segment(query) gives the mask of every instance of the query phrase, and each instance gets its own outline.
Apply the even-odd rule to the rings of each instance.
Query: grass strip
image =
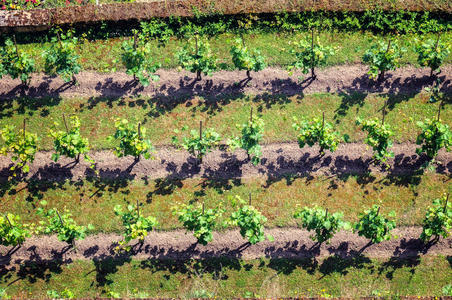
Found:
[[[361,62],[364,53],[372,43],[386,38],[367,32],[331,32],[321,31],[318,35],[320,43],[336,47],[336,54],[330,57],[327,62],[327,66],[357,63]],[[288,52],[294,47],[294,43],[304,38],[310,38],[311,32],[296,32],[294,33],[249,33],[243,35],[247,45],[250,49],[259,49],[269,65],[285,67],[294,61],[294,56]],[[78,51],[83,69],[104,72],[111,72],[112,68],[123,69],[121,61],[121,44],[126,38],[122,37],[90,41],[86,40],[78,46]],[[210,38],[212,53],[219,59],[221,69],[234,69],[229,51],[235,40],[240,35],[232,33],[223,33]],[[183,39],[172,38],[167,46],[162,48],[157,47],[156,41],[151,42],[153,51],[151,55],[155,62],[161,63],[163,68],[178,68],[178,63],[174,55],[187,41]],[[407,49],[400,63],[417,65],[417,56],[413,48],[415,38],[424,39],[436,39],[436,34],[427,34],[423,36],[414,34],[406,34],[397,37],[401,46]],[[37,71],[44,71],[44,60],[42,56],[43,50],[50,45],[46,43],[29,43],[31,44],[20,45],[19,49],[31,55],[36,61]],[[452,43],[452,32],[447,31],[441,36],[442,41]],[[445,59],[445,63],[452,63],[452,55]]]
[[[221,298],[258,297],[267,298],[296,297],[346,297],[355,298],[361,296],[395,297],[400,296],[441,296],[445,286],[450,285],[452,257],[417,257],[410,259],[402,259],[395,257],[388,260],[370,259],[366,257],[346,258],[333,256],[319,261],[313,259],[293,260],[276,258],[247,261],[223,258],[204,260],[177,261],[169,260],[154,260],[138,261],[127,258],[116,260],[109,258],[92,261],[75,261],[66,266],[61,261],[23,262],[11,271],[3,270],[0,286],[4,288],[7,295],[19,298],[43,298],[48,297],[47,291],[53,291],[61,295],[69,291],[79,298],[110,297],[133,298],[151,297],[166,298],[206,298],[217,297]]]
[[[385,123],[392,125],[395,133],[394,142],[415,142],[419,130],[415,122],[437,116],[438,103],[430,103],[428,95],[423,93],[409,95],[346,93],[335,94],[320,93],[309,95],[285,96],[268,94],[255,96],[247,95],[238,95],[234,96],[220,95],[210,98],[195,97],[129,98],[108,99],[104,98],[53,98],[4,100],[0,106],[0,128],[8,124],[22,127],[23,119],[27,118],[27,130],[38,134],[41,139],[39,145],[42,150],[53,150],[53,142],[48,135],[48,130],[56,120],[63,130],[62,113],[79,115],[82,124],[81,133],[89,139],[92,150],[111,149],[117,145],[107,141],[107,137],[115,132],[114,118],[125,118],[132,122],[141,122],[147,130],[147,136],[155,146],[171,145],[171,137],[185,133],[174,134],[173,130],[180,129],[184,126],[194,129],[198,128],[199,121],[203,121],[205,127],[213,127],[225,140],[239,134],[239,130],[234,124],[244,124],[249,118],[250,107],[254,108],[265,122],[264,143],[296,141],[297,133],[292,127],[292,117],[302,118],[321,117],[324,110],[326,120],[334,123],[336,129],[341,135],[348,134],[351,142],[362,142],[366,136],[355,123],[356,117],[367,118],[376,117],[381,118],[384,102],[388,101]],[[452,107],[446,104],[442,110],[441,119],[452,128]]]
[[[221,205],[227,210],[227,214],[220,219],[220,224],[233,210],[231,200],[236,194],[246,200],[251,192],[254,206],[262,212],[268,219],[267,227],[297,226],[292,216],[297,207],[317,205],[328,207],[330,211],[343,211],[345,219],[349,221],[357,221],[359,213],[375,204],[381,205],[383,214],[395,210],[397,225],[421,225],[427,207],[431,205],[432,200],[447,192],[452,192],[451,178],[446,175],[426,173],[422,175],[403,176],[345,175],[337,177],[304,177],[288,176],[280,178],[266,179],[261,178],[221,180],[214,178],[181,180],[168,178],[153,180],[134,178],[119,180],[98,180],[90,178],[78,181],[53,182],[35,181],[28,183],[22,182],[15,186],[2,185],[2,200],[1,213],[9,212],[20,215],[25,222],[40,222],[35,210],[41,200],[46,200],[49,207],[55,207],[59,210],[66,208],[73,214],[76,221],[81,224],[93,224],[96,232],[121,232],[122,228],[118,218],[114,215],[113,206],[118,205],[136,204],[137,199],[142,205],[141,212],[146,215],[152,215],[157,218],[163,230],[182,228],[180,224],[172,213],[172,206],[183,203],[205,203],[206,207],[213,207]],[[217,231],[225,228],[218,224]]]

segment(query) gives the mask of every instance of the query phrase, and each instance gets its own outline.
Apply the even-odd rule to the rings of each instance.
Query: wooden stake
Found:
[[[137,211],[138,219],[140,217],[139,202],[138,198],[136,202],[137,202]]]
[[[61,217],[60,214],[56,208],[55,211],[56,211],[60,221],[63,226],[64,224],[64,222]]]
[[[205,211],[205,204],[203,200],[202,207],[202,215],[204,215]]]
[[[140,140],[141,138],[141,123],[138,123],[138,136]]]
[[[440,121],[440,115],[441,109],[444,99],[441,100],[443,101],[440,101],[438,110],[437,121]]]
[[[5,217],[8,222],[11,228],[12,226],[13,228],[13,226],[10,220],[9,219],[7,214],[5,214]]]
[[[327,218],[328,214],[328,208],[326,209],[325,218]]]
[[[58,30],[57,30],[56,34],[57,32],[57,36],[60,48],[62,48],[62,44],[60,34]]]
[[[446,199],[444,207],[444,212],[446,212],[448,200],[449,200],[449,192],[446,197]]]
[[[314,28],[312,28],[311,37],[311,50],[312,54],[311,57],[311,78],[315,79],[314,66]]]
[[[67,134],[69,130],[68,129],[68,128],[66,120],[64,112],[62,115],[63,116],[63,120],[66,130]]]
[[[439,30],[437,40],[435,46],[434,52],[436,52],[437,48],[439,44],[441,34],[441,30],[440,32]],[[430,77],[434,76],[433,75],[433,71],[435,70],[431,69]]]
[[[251,206],[252,199],[251,194],[250,192],[249,194],[249,206]]]
[[[134,41],[133,46],[136,51],[137,45],[137,31],[134,32],[134,37],[133,38],[134,40],[133,43]]]
[[[250,114],[250,122],[254,121],[253,120],[253,107],[251,107]]]
[[[17,44],[15,35],[13,35],[13,39],[15,46],[17,56],[19,57],[19,53]]]
[[[25,131],[26,133],[26,120],[24,117],[23,124],[23,136],[24,140],[26,136]]]
[[[324,130],[325,116],[324,110],[322,113],[322,132]]]
[[[195,50],[197,56],[198,54],[198,36],[199,35],[195,34]]]
[[[382,112],[383,116],[382,117],[382,125],[384,125],[386,110],[387,102],[387,98],[384,103],[384,106]]]
[[[382,70],[379,76],[378,81],[382,81],[384,78],[385,72],[386,71]],[[389,51],[391,44],[391,39],[389,39],[388,45],[385,53],[387,53]]]

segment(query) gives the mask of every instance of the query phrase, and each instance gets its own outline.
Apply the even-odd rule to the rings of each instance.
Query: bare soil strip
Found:
[[[328,244],[322,244],[320,247],[310,239],[310,233],[304,230],[295,228],[281,228],[269,229],[265,231],[276,239],[272,242],[266,241],[253,245],[248,244],[246,240],[241,237],[238,229],[214,234],[214,238],[212,242],[205,246],[198,244],[192,234],[181,230],[168,232],[152,232],[145,240],[143,245],[131,243],[133,247],[127,256],[131,256],[135,259],[178,259],[178,260],[221,257],[227,257],[241,259],[254,259],[263,257],[272,258],[322,258],[335,255],[345,258],[352,258],[362,256],[376,258],[410,258],[425,255],[452,255],[452,239],[441,239],[438,243],[425,246],[418,238],[422,229],[418,227],[403,227],[394,230],[395,239],[372,245],[368,245],[368,240],[350,232],[342,231],[337,233]],[[87,236],[85,240],[77,241],[76,245],[77,251],[69,250],[68,244],[61,242],[54,236],[33,237],[27,240],[25,244],[9,256],[0,256],[0,265],[6,265],[32,261],[43,261],[62,260],[66,261],[81,260],[99,260],[124,257],[124,254],[118,255],[115,251],[118,242],[122,240],[121,235],[109,234]],[[12,248],[0,247],[0,251],[3,255]]]
[[[313,81],[306,75],[295,73],[290,77],[287,71],[279,68],[269,68],[257,73],[252,73],[253,80],[248,81],[244,71],[222,71],[215,73],[211,76],[204,76],[201,81],[194,80],[195,76],[185,71],[179,72],[175,70],[159,70],[160,80],[145,88],[138,83],[133,81],[132,77],[122,72],[109,74],[84,71],[77,75],[77,84],[66,84],[59,78],[52,78],[42,74],[35,74],[28,89],[21,86],[19,79],[13,80],[8,77],[3,78],[0,82],[0,99],[8,99],[27,96],[36,98],[43,97],[106,97],[110,98],[139,95],[152,97],[167,98],[169,102],[175,97],[199,96],[210,97],[220,97],[226,94],[266,94],[301,95],[319,92],[340,93],[362,92],[367,93],[412,93],[419,92],[432,83],[429,69],[407,66],[388,73],[383,83],[378,84],[367,76],[368,67],[360,64],[331,67],[317,71],[317,79]],[[445,65],[439,77],[443,83],[442,89],[447,93],[452,93],[452,65]],[[304,77],[304,81],[299,80],[300,75]]]
[[[255,166],[248,161],[246,154],[242,149],[232,152],[217,150],[207,154],[201,165],[187,151],[179,151],[173,148],[162,148],[157,151],[155,160],[141,160],[136,162],[133,157],[118,158],[110,151],[93,152],[89,155],[96,161],[97,176],[88,162],[82,161],[76,165],[72,159],[62,158],[56,163],[51,160],[51,152],[38,152],[26,178],[34,180],[55,180],[76,179],[96,176],[107,179],[122,179],[131,180],[145,177],[149,179],[164,178],[214,178],[225,179],[259,177],[276,178],[286,175],[307,176],[331,175],[338,176],[349,174],[383,173],[390,176],[423,174],[422,167],[428,160],[415,154],[416,144],[395,144],[393,148],[395,157],[389,161],[389,170],[383,165],[377,165],[372,162],[372,149],[366,145],[357,143],[341,144],[334,153],[328,152],[323,156],[319,156],[319,150],[317,146],[300,149],[297,143],[265,144],[263,150],[263,156],[259,165]],[[452,174],[452,153],[441,150],[434,163],[437,173],[446,174]],[[0,182],[7,180],[10,173],[11,160],[7,157],[0,157]]]

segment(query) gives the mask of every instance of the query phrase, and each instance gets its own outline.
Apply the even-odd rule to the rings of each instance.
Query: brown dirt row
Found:
[[[191,0],[172,0],[168,1],[137,2],[133,3],[118,3],[64,7],[45,9],[39,9],[23,11],[0,11],[0,29],[8,29],[5,27],[13,27],[31,30],[38,30],[53,25],[110,21],[144,20],[156,17],[183,16],[193,16],[195,11],[208,14],[217,13],[229,15],[235,14],[288,12],[325,10],[330,11],[363,11],[367,9],[401,10],[418,11],[433,11],[452,12],[452,4],[447,1],[417,0],[402,0],[390,1],[386,0],[370,1],[342,0],[241,0],[228,1]]]
[[[338,176],[346,174],[368,174],[368,172],[377,172],[386,174],[390,176],[419,174],[423,172],[422,165],[427,162],[426,158],[415,154],[416,144],[395,144],[393,148],[395,157],[389,161],[390,168],[386,169],[382,166],[378,166],[372,163],[372,149],[366,145],[357,143],[341,144],[334,153],[327,152],[323,157],[319,156],[319,150],[317,146],[300,149],[297,143],[264,144],[261,163],[255,167],[247,159],[246,153],[242,150],[231,152],[216,150],[206,155],[201,166],[187,151],[179,151],[173,148],[162,148],[157,150],[155,160],[141,160],[136,163],[132,157],[117,158],[111,151],[94,152],[89,155],[96,161],[96,168],[101,178],[130,180],[145,177],[149,179],[164,178],[175,178],[182,179],[195,177],[228,179],[235,178],[264,177],[275,178],[288,174],[302,176],[312,175]],[[95,175],[89,164],[83,160],[75,166],[72,159],[62,158],[56,163],[51,160],[51,152],[38,152],[27,177],[36,180],[58,180],[82,178]],[[437,173],[452,174],[452,153],[441,150],[434,164]],[[0,181],[8,180],[10,173],[9,168],[11,164],[9,157],[2,156],[0,160]]]
[[[253,79],[248,82],[244,71],[219,71],[210,76],[204,76],[200,82],[193,79],[197,76],[185,71],[169,70],[159,70],[160,80],[145,88],[133,80],[132,76],[119,72],[109,74],[86,71],[82,72],[76,76],[78,82],[74,85],[66,84],[59,78],[51,77],[41,74],[34,74],[29,87],[25,88],[20,85],[20,81],[5,77],[0,81],[0,99],[8,99],[27,96],[35,98],[47,97],[122,97],[138,95],[161,98],[173,101],[175,97],[199,96],[212,97],[219,97],[229,94],[264,94],[301,95],[319,92],[338,93],[351,93],[355,92],[372,93],[417,93],[432,84],[429,68],[416,68],[412,66],[405,66],[387,74],[384,82],[379,84],[369,79],[367,73],[368,67],[361,64],[336,66],[318,70],[317,79],[313,81],[308,76],[304,75],[304,81],[298,80],[302,73],[294,73],[291,77],[286,70],[278,68],[268,68],[262,71],[252,74]],[[452,95],[452,65],[445,65],[439,77],[442,81],[442,91]]]
[[[274,236],[274,241],[264,241],[255,245],[250,245],[240,234],[238,230],[232,230],[224,232],[215,232],[211,243],[205,246],[198,244],[192,234],[182,230],[166,232],[151,232],[142,246],[133,241],[130,245],[134,245],[130,255],[135,259],[175,259],[179,260],[220,257],[225,257],[249,260],[263,257],[272,258],[323,258],[335,255],[344,258],[353,258],[361,255],[372,258],[409,258],[424,255],[441,255],[448,256],[452,255],[452,238],[442,239],[437,243],[425,246],[418,238],[422,230],[422,227],[403,227],[393,230],[395,238],[391,240],[369,246],[367,239],[351,232],[345,231],[340,231],[331,239],[330,244],[323,243],[320,247],[310,239],[311,233],[305,230],[294,228],[285,228],[267,229],[265,233]],[[58,241],[57,236],[47,236],[33,237],[27,240],[23,246],[9,256],[0,256],[0,265],[16,264],[28,261],[71,260],[95,260],[122,257],[115,253],[115,248],[122,239],[121,235],[113,234],[101,234],[89,236],[84,240],[76,242],[77,251],[65,251],[69,248],[67,243]],[[12,248],[1,246],[0,253],[5,254]]]

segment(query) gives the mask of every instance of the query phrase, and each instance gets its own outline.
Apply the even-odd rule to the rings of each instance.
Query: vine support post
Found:
[[[251,206],[252,200],[251,191],[249,194],[249,206]]]
[[[328,214],[328,208],[326,208],[325,215],[325,220],[327,218]]]
[[[324,129],[325,119],[325,113],[323,110],[322,115],[322,133]]]
[[[205,211],[205,203],[203,200],[202,207],[202,215],[204,215]]]
[[[137,32],[135,29],[134,33],[133,42],[133,46],[135,52],[137,48]],[[134,81],[138,80],[137,79],[135,73],[133,76]]]
[[[60,34],[58,30],[57,30],[56,34],[57,32],[57,36],[60,48],[62,48],[62,44]]]
[[[23,137],[25,141],[26,133],[26,120],[24,117],[23,124]]]
[[[137,205],[136,203],[137,207],[137,215],[139,219],[140,215],[139,204],[140,204],[138,198],[136,201]]]
[[[198,39],[198,35],[196,32],[195,37],[195,50],[196,56],[197,58],[199,54]],[[202,79],[201,74],[201,70],[197,70],[196,73],[197,75],[196,80],[199,81]]]
[[[449,194],[450,196],[449,192],[446,197],[446,200],[444,206],[444,214],[446,212],[447,208],[448,201],[449,199]]]
[[[5,217],[8,222],[11,228],[12,227],[13,227],[12,223],[11,223],[10,219],[9,219],[7,214],[5,214]]]
[[[19,53],[17,43],[15,33],[13,36],[14,46],[15,44],[16,53],[17,57],[19,57]]]
[[[202,137],[202,121],[200,121],[199,126],[199,138],[200,144],[203,138]],[[198,155],[199,163],[202,163],[202,156],[200,151],[198,151]]]
[[[314,54],[315,56],[314,49],[314,26],[311,31],[311,78],[313,79],[317,78],[316,77],[314,69]]]
[[[380,82],[384,80],[385,72],[384,68],[383,71],[382,69],[379,75],[378,80]],[[391,41],[393,40],[389,39],[388,45],[385,53],[389,53],[388,52],[390,48],[391,44]]]
[[[441,108],[443,104],[444,98],[440,101],[440,102],[439,104],[437,118],[438,123],[440,120],[440,118]]]
[[[382,125],[384,125],[385,117],[386,113],[386,109],[387,103],[388,100],[386,99],[384,103],[384,105],[382,111]]]
[[[437,38],[435,45],[434,51],[435,53],[439,44],[441,34],[441,30],[440,32],[439,30]],[[431,67],[430,77],[432,78],[433,77],[433,73],[434,71]]]
[[[64,226],[64,222],[63,219],[62,219],[60,214],[58,210],[56,208],[55,210],[58,216],[62,226],[63,224]]]
[[[66,120],[65,114],[64,113],[62,114],[63,120],[67,134],[69,132]]]

